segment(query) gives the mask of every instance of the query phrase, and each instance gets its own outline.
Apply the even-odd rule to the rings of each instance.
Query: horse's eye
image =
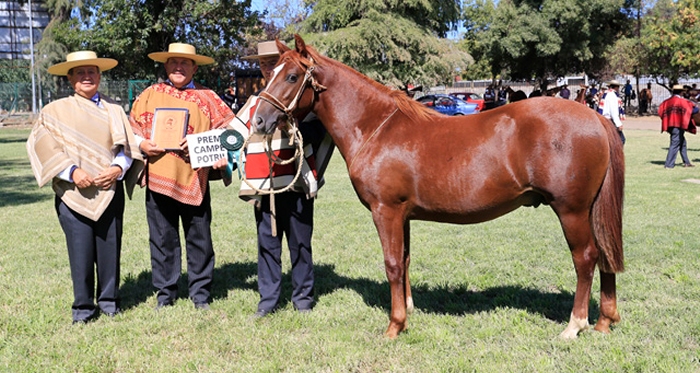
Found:
[[[294,74],[289,74],[286,79],[287,82],[292,83],[296,83],[298,80],[298,75]]]

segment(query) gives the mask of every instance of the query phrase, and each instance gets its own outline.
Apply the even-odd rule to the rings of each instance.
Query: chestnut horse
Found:
[[[616,294],[616,273],[623,271],[622,210],[624,183],[624,158],[621,141],[612,123],[588,108],[572,101],[543,97],[521,101],[475,115],[451,117],[441,115],[408,98],[402,91],[389,89],[335,60],[322,56],[296,35],[294,50],[277,41],[281,55],[273,77],[263,92],[252,122],[259,132],[269,134],[286,124],[288,117],[311,109],[326,127],[346,163],[351,182],[360,200],[370,211],[380,239],[391,296],[390,322],[385,334],[392,339],[407,327],[407,315],[413,308],[408,271],[410,260],[410,220],[471,224],[491,220],[524,206],[550,205],[558,217],[571,253],[577,277],[577,283],[570,320],[561,337],[572,338],[588,327],[588,307],[596,263],[600,273],[600,314],[595,330],[608,333],[610,325],[619,321]]]

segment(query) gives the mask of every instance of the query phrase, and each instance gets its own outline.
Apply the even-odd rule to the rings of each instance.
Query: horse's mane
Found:
[[[353,74],[359,78],[392,98],[400,111],[410,118],[420,119],[427,119],[440,115],[437,111],[428,108],[411,98],[403,91],[392,89],[384,85],[377,82],[346,65],[341,62],[322,55],[309,45],[304,46],[308,54],[313,60],[315,64],[322,66],[328,64],[345,70]],[[309,66],[312,61],[302,61],[302,64]]]

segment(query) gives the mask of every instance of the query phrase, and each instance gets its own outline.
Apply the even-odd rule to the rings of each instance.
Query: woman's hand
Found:
[[[80,168],[76,168],[72,174],[72,178],[75,185],[80,189],[84,189],[94,185],[94,181],[92,177],[86,172]]]
[[[94,180],[94,184],[99,188],[106,190],[110,188],[118,179],[122,175],[122,168],[116,165],[112,165],[101,172]]]

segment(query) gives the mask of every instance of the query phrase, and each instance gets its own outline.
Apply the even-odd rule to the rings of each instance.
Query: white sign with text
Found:
[[[227,150],[221,146],[220,137],[224,130],[222,129],[217,129],[195,134],[186,135],[189,151],[191,167],[195,169],[203,167],[209,167],[215,164],[219,159],[226,158],[227,154]]]

